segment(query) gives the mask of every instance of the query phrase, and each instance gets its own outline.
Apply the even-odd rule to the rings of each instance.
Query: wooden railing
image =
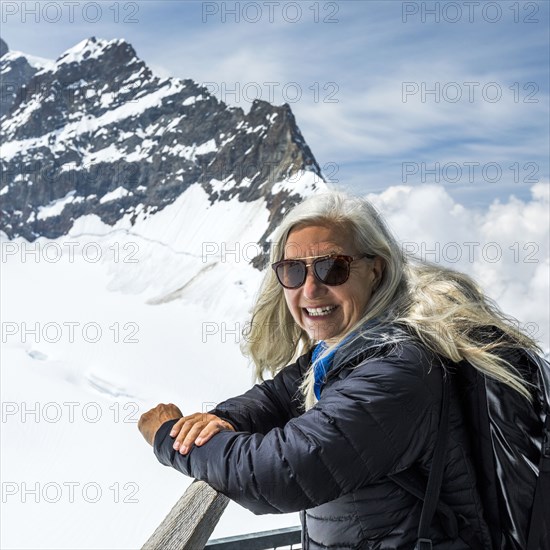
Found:
[[[221,494],[204,482],[195,480],[188,488],[156,530],[144,545],[141,550],[202,550],[224,511],[229,501],[227,497]]]
[[[143,546],[141,550],[203,550],[206,545],[206,550],[261,550],[284,546],[298,550],[300,546],[300,531],[298,527],[244,535],[211,541],[207,546],[208,540],[225,509],[229,501],[227,497],[219,493],[205,482],[195,480],[186,491],[152,535]]]

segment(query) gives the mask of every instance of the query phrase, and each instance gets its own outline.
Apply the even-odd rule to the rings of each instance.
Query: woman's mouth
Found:
[[[303,309],[309,317],[313,317],[317,318],[327,316],[331,314],[338,306],[333,305],[329,306],[325,306],[312,308],[308,307],[303,308]]]

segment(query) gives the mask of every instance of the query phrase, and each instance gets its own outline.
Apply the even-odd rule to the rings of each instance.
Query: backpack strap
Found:
[[[429,530],[436,511],[446,534],[453,540],[459,536],[472,550],[483,550],[483,547],[467,519],[461,515],[457,516],[451,508],[439,498],[445,464],[445,458],[449,419],[450,391],[451,381],[444,374],[443,379],[443,393],[437,439],[427,484],[425,478],[414,467],[388,476],[403,489],[415,496],[423,503],[415,550],[432,550],[433,544],[429,536]]]
[[[437,439],[422,508],[418,530],[418,539],[416,547],[417,550],[432,550],[432,542],[430,538],[430,528],[439,500],[439,496],[442,483],[445,464],[445,458],[447,442],[449,415],[449,391],[450,383],[447,379],[447,376],[443,372],[443,394]]]
[[[425,498],[426,488],[426,478],[416,469],[414,467],[395,474],[388,475],[397,485],[423,502]],[[453,510],[444,502],[440,499],[438,502],[436,511],[440,521],[447,536],[453,540],[457,538],[459,533],[458,519]]]
[[[539,477],[536,485],[529,530],[527,546],[527,550],[539,550],[542,548],[540,543],[544,525],[550,516],[550,411],[547,409],[543,433],[543,439],[541,449],[541,456],[539,464]]]
[[[473,550],[485,550],[467,518],[461,515],[457,515],[442,499],[439,499],[436,512],[445,534],[453,541],[459,537]],[[407,470],[389,476],[394,482],[406,491],[413,495],[421,501],[424,501],[426,489],[426,478],[414,467]]]
[[[430,527],[435,513],[438,508],[446,520],[445,523],[450,525],[450,531],[457,531],[456,517],[450,508],[439,502],[439,496],[444,472],[449,416],[449,389],[450,383],[443,373],[443,394],[441,406],[441,411],[435,448],[427,484],[425,490],[422,489],[422,484],[418,482],[418,477],[408,470],[387,476],[400,486],[418,498],[423,501],[415,550],[431,550],[433,545],[430,536]]]
[[[443,378],[443,393],[437,439],[427,484],[419,472],[412,468],[389,476],[398,485],[421,500],[423,503],[417,537],[417,542],[414,550],[432,550],[433,544],[429,534],[430,527],[436,510],[446,534],[453,540],[459,536],[474,550],[483,550],[468,521],[462,516],[457,517],[451,508],[439,498],[444,471],[449,419],[450,397],[450,388],[451,382],[444,373]]]
[[[550,550],[550,542],[548,538],[550,534],[550,368],[548,361],[532,352],[526,352],[527,356],[531,363],[535,364],[538,370],[539,382],[542,393],[540,397],[543,407],[542,411],[545,416],[542,432],[541,454],[539,462],[539,473],[535,489],[528,534],[526,550]]]

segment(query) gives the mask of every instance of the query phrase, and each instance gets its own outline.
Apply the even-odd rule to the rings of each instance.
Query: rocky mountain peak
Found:
[[[20,98],[20,92],[28,83],[37,71],[37,68],[33,67],[24,56],[17,52],[10,52],[7,43],[0,38],[0,72],[1,76],[0,97],[0,119],[11,110]]]
[[[106,224],[113,225],[124,218],[132,225],[137,216],[151,215],[172,203],[193,184],[200,184],[212,202],[236,199],[246,202],[262,199],[271,213],[268,227],[261,240],[264,244],[285,209],[324,184],[316,161],[301,133],[289,105],[274,106],[264,101],[255,101],[246,115],[242,109],[229,107],[191,79],[158,78],[136,54],[132,46],[123,40],[104,40],[91,37],[64,52],[56,61],[41,70],[31,67],[23,56],[12,60],[9,55],[0,58],[0,70],[5,71],[14,96],[6,105],[0,127],[3,157],[0,162],[0,194],[2,198],[2,229],[9,237],[22,236],[32,241],[39,236],[54,238],[66,234],[79,217],[94,213]],[[19,64],[19,76],[15,76],[16,60]],[[32,72],[23,74],[24,63]]]
[[[80,119],[85,115],[93,117],[97,117],[120,105],[133,101],[138,93],[142,78],[151,79],[151,72],[142,61],[138,59],[132,46],[122,40],[99,40],[93,37],[81,42],[64,53],[49,68],[33,73],[32,77],[21,86],[21,91],[11,107],[12,112],[24,114],[23,120],[16,115],[12,122],[5,125],[2,129],[7,134],[6,139],[26,139],[58,130],[65,126],[67,122]],[[29,106],[33,112],[29,118]]]
[[[120,39],[111,40],[99,39],[95,37],[90,37],[82,41],[63,53],[56,61],[56,65],[75,63],[81,63],[87,60],[103,57],[103,58],[112,56],[122,65],[136,57],[136,53],[132,46],[124,40]]]
[[[4,56],[9,50],[7,43],[1,38],[0,39],[0,58]]]

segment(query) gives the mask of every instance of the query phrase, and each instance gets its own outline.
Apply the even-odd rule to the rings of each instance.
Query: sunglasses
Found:
[[[282,260],[273,264],[272,267],[280,284],[285,288],[290,289],[295,289],[300,287],[305,283],[307,275],[307,268],[311,266],[316,279],[322,283],[329,286],[336,286],[344,284],[348,280],[350,273],[350,266],[353,261],[364,258],[374,259],[377,256],[369,254],[362,254],[357,256],[339,255],[329,255],[315,258],[309,263],[301,259],[290,259]]]

